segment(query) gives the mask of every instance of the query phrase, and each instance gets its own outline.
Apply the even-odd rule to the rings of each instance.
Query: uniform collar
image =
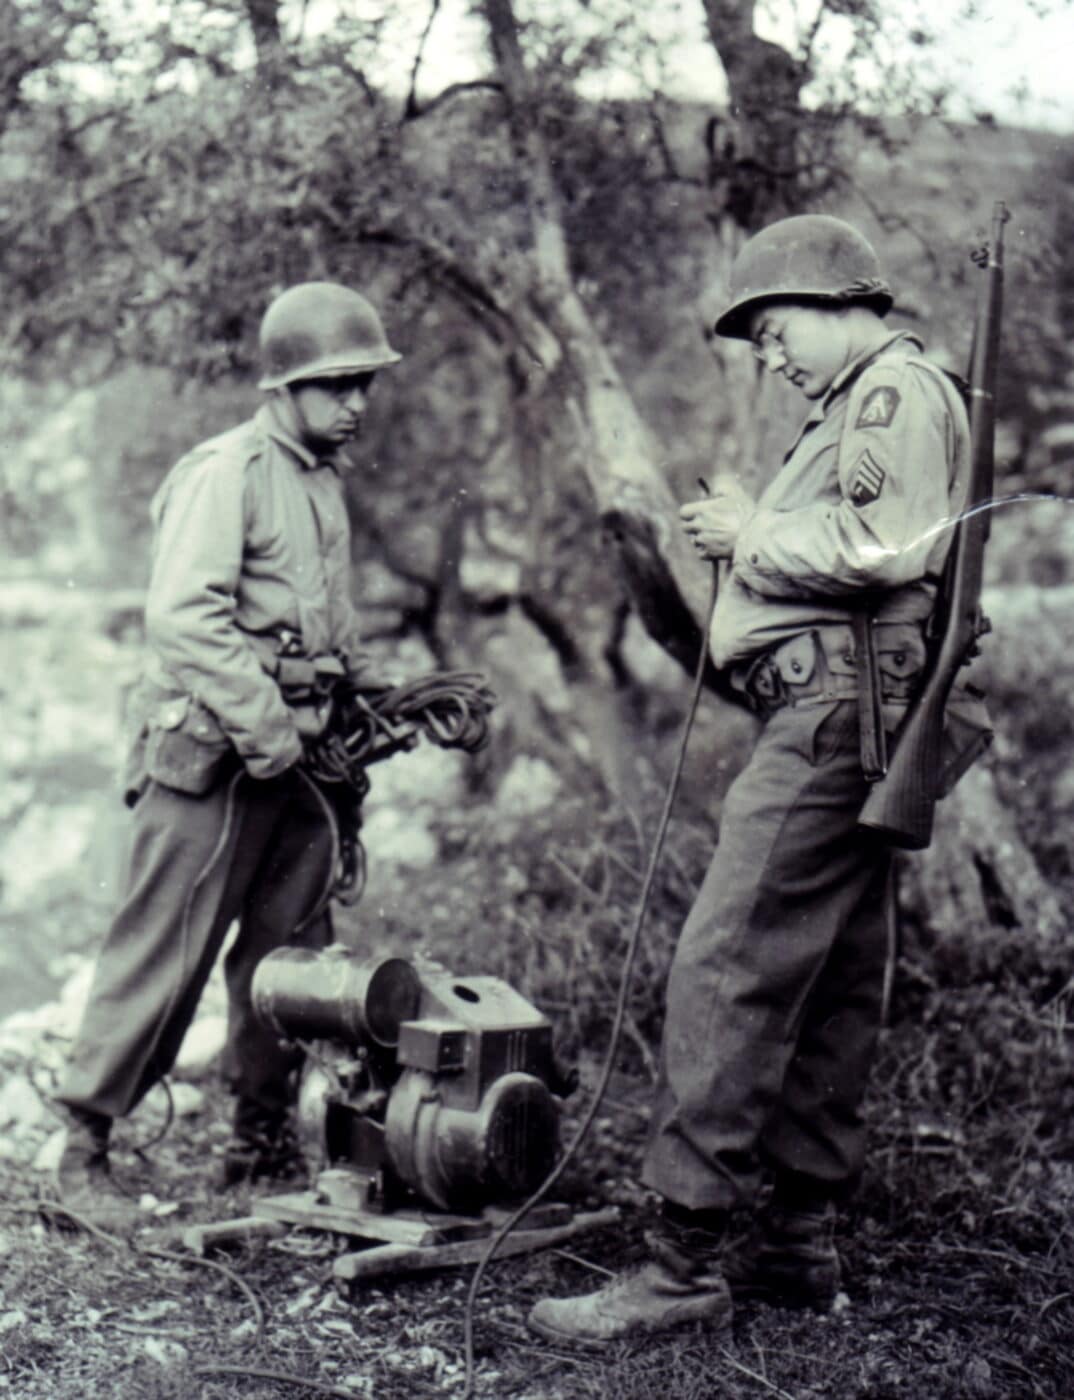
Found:
[[[303,470],[313,470],[323,467],[329,467],[336,471],[336,464],[332,457],[319,457],[295,435],[285,415],[280,409],[277,398],[272,397],[255,414],[255,424],[262,434],[280,446],[294,458]]]
[[[833,380],[821,403],[822,412],[826,412],[832,400],[853,383],[857,378],[873,361],[889,351],[896,344],[906,342],[908,347],[919,352],[923,350],[923,342],[910,331],[895,331],[878,345],[864,352],[840,371]]]
[[[869,365],[895,345],[904,342],[911,348],[919,351],[923,349],[923,344],[917,336],[907,330],[893,333],[878,345],[860,355],[837,374],[823,397],[814,404],[783,459],[786,464],[804,436],[827,416],[829,410],[838,397],[846,391]]]

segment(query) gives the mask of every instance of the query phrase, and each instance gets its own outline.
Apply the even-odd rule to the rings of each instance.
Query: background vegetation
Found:
[[[752,737],[751,723],[711,698],[702,711],[647,940],[612,1101],[567,1189],[574,1200],[620,1203],[631,1228],[585,1245],[586,1267],[558,1257],[500,1266],[482,1306],[482,1393],[495,1397],[710,1395],[742,1396],[1057,1397],[1070,1394],[1074,1286],[1070,935],[1074,761],[1071,746],[1074,373],[1066,329],[1074,312],[1074,163],[1066,136],[945,119],[946,92],[928,83],[929,34],[896,35],[899,19],[866,0],[827,0],[787,48],[757,37],[750,0],[692,0],[698,43],[714,46],[728,84],[719,101],[669,101],[645,13],[628,4],[472,7],[488,53],[484,77],[437,91],[424,76],[438,39],[436,5],[348,11],[320,31],[268,0],[191,0],[156,11],[77,0],[0,0],[0,268],[5,296],[0,606],[3,788],[0,792],[0,1011],[48,1001],[91,952],[115,890],[120,815],[112,789],[121,689],[137,670],[150,496],[180,451],[252,410],[257,323],[268,297],[291,281],[330,276],[370,291],[406,360],[380,380],[350,481],[356,592],[375,645],[410,669],[463,663],[487,670],[502,698],[491,748],[474,764],[406,757],[377,775],[366,825],[374,867],[367,897],[339,931],[358,946],[428,949],[460,969],[501,972],[544,1006],[587,1081],[605,1042],[621,949],[685,694],[680,662],[693,652],[705,574],[677,544],[671,507],[718,467],[759,485],[777,462],[799,405],[740,349],[707,342],[705,328],[730,258],[749,231],[794,209],[827,209],[855,220],[879,246],[898,292],[894,322],[917,330],[940,359],[962,366],[972,325],[973,265],[994,198],[1011,204],[999,464],[1004,497],[1027,497],[996,512],[988,568],[993,633],[983,663],[998,730],[993,754],[942,809],[935,849],[902,871],[903,947],[869,1111],[874,1145],[863,1189],[844,1223],[850,1284],[842,1310],[824,1321],[745,1312],[728,1348],[699,1332],[593,1363],[533,1347],[520,1322],[538,1293],[587,1285],[635,1251],[650,1203],[635,1181],[668,957],[718,829],[719,801]],[[338,1306],[328,1282],[332,1240],[247,1251],[238,1264],[273,1310],[267,1344],[254,1337],[248,1304],[227,1280],[47,1232],[33,1214],[54,1136],[42,1101],[66,1033],[63,1018],[11,1024],[1,1044],[0,1122],[8,1213],[1,1221],[0,1388],[24,1398],[285,1395],[284,1383],[193,1374],[204,1355],[318,1376],[360,1396],[457,1390],[459,1280],[399,1284]],[[239,1214],[244,1200],[214,1194],[206,1172],[226,1114],[210,1067],[186,1073],[206,1097],[133,1174],[169,1208],[148,1215],[144,1242],[165,1242],[179,1220]],[[593,81],[615,64],[636,74],[631,98],[597,99]],[[836,72],[824,56],[832,22],[852,44]],[[921,61],[886,64],[879,94],[869,57],[899,52]]]

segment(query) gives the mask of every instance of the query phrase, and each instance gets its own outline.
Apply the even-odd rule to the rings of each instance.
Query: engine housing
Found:
[[[398,958],[369,961],[339,946],[320,951],[281,948],[262,961],[254,977],[254,1005],[263,1022],[307,1048],[307,1066],[299,1101],[300,1129],[308,1157],[336,1193],[366,1210],[387,1211],[417,1199],[446,1211],[470,1212],[523,1199],[543,1181],[558,1156],[561,1082],[553,1053],[551,1024],[530,1002],[501,979],[489,976],[458,976],[433,963],[414,964]]]

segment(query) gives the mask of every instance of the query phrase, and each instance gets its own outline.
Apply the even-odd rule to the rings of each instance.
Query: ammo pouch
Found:
[[[762,654],[747,666],[732,670],[732,685],[744,691],[755,712],[766,717],[784,706],[854,699],[859,693],[859,672],[853,628],[848,624],[828,624],[801,633]],[[880,623],[874,629],[880,695],[885,703],[908,702],[921,681],[926,659],[926,649],[920,623]]]
[[[201,796],[211,791],[235,750],[212,712],[192,696],[158,691],[156,702],[151,705],[145,725],[144,765],[148,776],[165,787],[192,796]]]

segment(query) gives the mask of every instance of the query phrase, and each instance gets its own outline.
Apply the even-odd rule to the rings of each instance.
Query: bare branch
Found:
[[[425,46],[441,6],[441,0],[432,0],[428,19],[419,40],[410,77],[409,89],[404,107],[403,121],[411,120],[418,115],[416,92],[417,81],[424,54]]]
[[[648,109],[650,125],[657,147],[661,155],[667,177],[674,181],[680,180],[681,176],[668,143],[662,114],[660,110],[660,95],[654,93]]]
[[[350,235],[358,241],[409,250],[421,256],[425,273],[440,283],[471,309],[476,308],[490,316],[496,324],[514,328],[513,319],[507,309],[498,302],[485,283],[463,265],[446,249],[426,235],[420,236],[401,229],[384,226],[372,226],[350,230]]]
[[[457,95],[478,90],[486,90],[502,95],[504,91],[503,83],[490,79],[478,79],[451,84],[433,98],[422,108],[415,108],[407,113],[403,120],[416,120],[429,115]]]
[[[582,651],[567,625],[547,601],[528,591],[520,594],[517,600],[521,612],[539,631],[554,651],[561,666],[565,679],[570,683],[589,673],[589,667]]]

